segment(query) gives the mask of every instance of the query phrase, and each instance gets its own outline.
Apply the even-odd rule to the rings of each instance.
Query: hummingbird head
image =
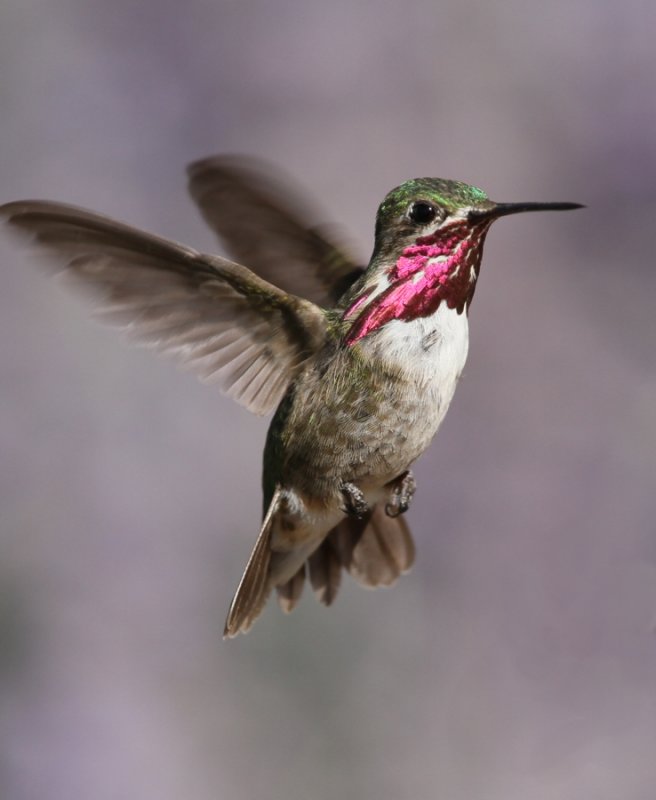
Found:
[[[495,203],[481,189],[458,181],[433,178],[420,178],[407,181],[389,193],[378,209],[374,252],[368,269],[347,299],[349,304],[343,316],[344,320],[352,321],[346,342],[352,344],[393,319],[408,321],[433,314],[443,302],[460,313],[468,308],[472,300],[480,268],[484,240],[491,224],[497,217],[528,211],[573,209],[581,206],[574,203]]]

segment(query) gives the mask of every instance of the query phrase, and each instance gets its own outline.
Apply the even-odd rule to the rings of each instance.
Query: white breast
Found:
[[[465,313],[460,314],[442,304],[432,316],[407,322],[396,320],[390,321],[373,336],[368,338],[374,357],[388,363],[392,369],[402,369],[409,384],[405,397],[406,421],[412,418],[412,436],[402,437],[398,445],[399,458],[411,463],[424,451],[437,431],[450,405],[457,383],[465,364],[468,351],[468,321]]]
[[[410,379],[426,391],[438,391],[442,396],[442,400],[448,405],[466,361],[468,350],[468,319],[465,313],[460,314],[442,304],[432,316],[411,321],[391,320],[380,330],[372,343],[376,350],[376,357],[395,367],[401,367]]]

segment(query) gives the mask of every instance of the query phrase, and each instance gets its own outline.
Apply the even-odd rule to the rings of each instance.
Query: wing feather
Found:
[[[197,161],[188,167],[189,190],[209,226],[213,229],[233,257],[251,266],[258,274],[289,292],[302,296],[324,307],[332,307],[363,271],[344,250],[332,241],[330,234],[309,222],[307,217],[313,214],[308,203],[278,175],[274,175],[267,166],[253,159],[218,156]]]
[[[326,338],[325,313],[311,302],[286,293],[240,265],[216,256],[205,255],[185,246],[138,230],[106,217],[71,206],[47,201],[22,201],[0,206],[0,214],[14,229],[35,241],[65,275],[93,291],[99,306],[96,314],[102,321],[124,328],[130,338],[172,357],[207,381],[220,380],[223,390],[255,413],[264,414],[273,410],[304,363]]]

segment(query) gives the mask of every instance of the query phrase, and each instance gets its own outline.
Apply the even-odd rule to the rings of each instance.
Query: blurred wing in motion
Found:
[[[203,255],[182,245],[133,228],[100,215],[60,203],[41,201],[18,201],[0,207],[0,215],[14,229],[36,242],[65,274],[94,290],[99,302],[99,318],[126,329],[137,341],[174,357],[205,380],[219,379],[225,392],[255,413],[264,414],[274,409],[309,355],[325,340],[325,314],[311,302],[286,294],[240,265],[218,257]]]
[[[207,223],[218,235],[231,255],[239,261],[247,264],[260,275],[286,291],[304,297],[321,306],[332,307],[364,270],[338,248],[316,227],[307,222],[308,204],[293,191],[287,188],[279,177],[270,175],[267,167],[254,160],[223,156],[208,158],[191,164],[188,168],[190,193],[198,205]]]

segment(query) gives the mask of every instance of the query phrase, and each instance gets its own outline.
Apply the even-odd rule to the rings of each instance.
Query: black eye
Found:
[[[416,201],[409,207],[408,214],[409,219],[418,224],[426,224],[434,220],[437,215],[437,210],[434,205],[426,201]]]

